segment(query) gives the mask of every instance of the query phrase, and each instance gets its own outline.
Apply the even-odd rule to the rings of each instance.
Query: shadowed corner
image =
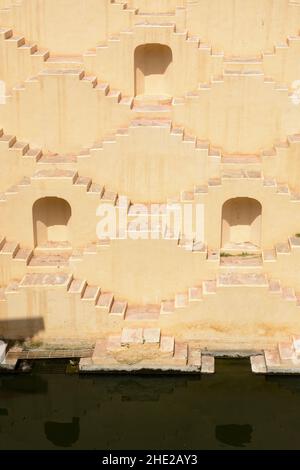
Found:
[[[51,442],[57,447],[70,447],[78,441],[80,433],[80,419],[77,417],[73,417],[71,422],[64,423],[56,422],[45,422],[44,426],[45,432],[47,439]]]
[[[236,447],[247,447],[247,444],[250,444],[252,440],[253,429],[251,425],[247,424],[243,425],[231,424],[226,425],[217,425],[215,429],[215,433],[216,439],[220,442],[229,446]]]
[[[0,320],[0,337],[6,340],[10,339],[17,340],[23,340],[31,338],[39,333],[44,330],[45,330],[45,326],[43,317],[34,317],[36,318],[24,319],[18,319]]]

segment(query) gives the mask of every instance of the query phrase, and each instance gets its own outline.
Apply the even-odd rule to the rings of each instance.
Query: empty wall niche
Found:
[[[153,96],[162,97],[171,95],[171,82],[170,78],[173,59],[172,51],[169,46],[156,43],[139,45],[135,50],[134,60],[135,74],[135,96]]]
[[[71,217],[71,206],[66,200],[56,197],[45,197],[36,201],[33,206],[33,222],[34,240],[35,246],[41,246],[56,243],[65,243],[70,241],[69,229]]]
[[[224,204],[222,210],[222,240],[221,245],[223,249],[230,250],[250,251],[259,250],[261,243],[261,225],[262,207],[259,201],[246,197],[239,197],[228,200]]]

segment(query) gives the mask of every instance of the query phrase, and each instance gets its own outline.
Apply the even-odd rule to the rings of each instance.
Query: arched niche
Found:
[[[54,242],[70,242],[70,237],[69,228],[71,216],[71,206],[66,200],[56,197],[46,197],[38,200],[34,203],[32,211],[33,215],[33,224],[34,240],[35,246],[39,246]]]
[[[170,83],[170,76],[173,59],[172,49],[167,45],[156,43],[151,43],[138,46],[135,50],[134,57],[135,79],[135,96],[163,96],[171,94]]]
[[[221,245],[223,249],[240,249],[243,251],[251,250],[260,248],[261,244],[261,227],[262,207],[259,201],[252,198],[244,197],[238,197],[229,200],[224,203],[222,210],[222,238]]]

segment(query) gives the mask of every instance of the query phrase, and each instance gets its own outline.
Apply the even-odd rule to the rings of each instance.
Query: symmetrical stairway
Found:
[[[300,340],[299,336],[295,336],[289,342],[279,343],[276,348],[269,350],[264,350],[263,353],[251,357],[251,363],[252,371],[257,374],[300,374]]]
[[[210,356],[203,356],[200,349],[189,346],[188,343],[177,341],[174,337],[163,335],[159,328],[123,328],[120,336],[110,336],[106,339],[97,342],[91,359],[82,359],[80,362],[80,369],[85,372],[106,371],[139,371],[146,370],[166,372],[186,372],[195,373],[199,372],[209,374],[214,372],[214,358]]]
[[[57,337],[90,340],[97,343],[92,357],[83,358],[80,365],[82,372],[145,370],[213,373],[214,358],[202,352],[219,341],[225,352],[244,343],[265,345],[252,360],[253,371],[263,373],[299,371],[299,337],[288,343],[294,332],[300,331],[300,282],[298,274],[300,259],[300,128],[299,54],[300,50],[300,0],[227,0],[227,9],[217,0],[125,0],[77,3],[78,15],[58,17],[69,6],[69,1],[52,2],[31,1],[0,1],[0,128],[0,224],[0,333],[10,338],[34,337],[46,341]],[[164,224],[165,216],[174,208],[203,208],[203,236]],[[118,226],[113,236],[97,236],[99,213],[104,208],[113,209]],[[144,222],[140,241],[135,223],[139,216]],[[153,203],[162,205],[159,215],[149,212]],[[227,202],[235,202],[226,212]]]

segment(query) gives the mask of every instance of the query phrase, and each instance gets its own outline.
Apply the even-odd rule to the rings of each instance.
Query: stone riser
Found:
[[[178,309],[172,314],[159,316],[159,320],[133,321],[123,320],[119,314],[108,313],[108,309],[95,307],[95,300],[81,299],[80,295],[66,291],[70,281],[65,278],[62,285],[50,285],[52,276],[48,276],[48,286],[31,286],[28,280],[22,282],[20,288],[12,287],[5,294],[7,300],[1,300],[0,305],[1,330],[4,337],[38,336],[44,339],[56,337],[61,338],[65,337],[83,339],[104,337],[108,334],[117,334],[123,326],[134,328],[141,327],[162,328],[165,335],[171,335],[183,340],[208,342],[219,340],[225,343],[229,338],[238,342],[255,342],[255,338],[261,343],[269,344],[273,341],[285,341],[295,331],[299,331],[299,309],[294,302],[287,302],[269,293],[268,288],[262,286],[254,287],[218,287],[216,293],[206,295],[203,302],[191,302],[188,307]],[[56,312],[58,301],[62,314],[58,320]],[[26,330],[23,326],[26,321]]]
[[[295,289],[297,294],[300,290],[300,285],[297,274],[300,261],[300,251],[295,239],[290,247],[287,253],[279,252],[279,246],[273,259],[262,259],[261,264],[251,265],[244,256],[238,264],[234,264],[236,257],[226,258],[212,257],[205,247],[200,251],[193,251],[187,250],[176,240],[145,241],[115,240],[106,246],[96,245],[90,246],[81,254],[77,253],[62,259],[57,253],[34,253],[29,249],[20,249],[17,243],[6,243],[0,252],[0,284],[7,285],[14,279],[21,279],[25,274],[38,272],[43,273],[57,272],[57,265],[61,264],[60,271],[72,274],[77,278],[86,279],[91,285],[101,285],[104,289],[112,292],[131,301],[141,303],[155,303],[163,298],[172,298],[177,292],[182,292],[192,285],[197,285],[200,279],[214,279],[221,272],[233,271],[237,274],[250,273],[266,273],[269,279],[280,280],[281,285],[276,286],[276,293],[282,294],[281,286]],[[128,290],[128,286],[136,286],[137,281],[141,283],[140,288],[134,287]],[[158,252],[160,253],[158,266],[155,260]],[[131,259],[131,270],[128,271],[128,259]],[[58,264],[52,261],[54,255],[58,260]],[[170,271],[174,273],[171,280],[168,275]],[[142,289],[145,282],[147,282],[147,290]],[[180,272],[176,271],[176,266],[181,266]],[[118,274],[114,271],[113,266],[117,268]],[[122,282],[123,277],[127,282]]]
[[[245,154],[258,153],[264,149],[271,148],[275,140],[285,140],[287,136],[298,132],[297,123],[300,117],[300,109],[289,96],[286,89],[276,89],[273,82],[265,82],[261,76],[241,75],[225,76],[223,81],[214,82],[210,88],[204,87],[180,100],[173,100],[173,104],[138,108],[132,107],[133,101],[124,97],[118,92],[109,91],[107,87],[98,86],[93,77],[85,77],[83,72],[69,71],[62,72],[45,71],[33,79],[26,81],[25,87],[16,88],[0,110],[0,119],[5,127],[7,133],[11,133],[44,149],[61,152],[79,152],[82,146],[92,146],[93,142],[101,140],[108,134],[129,123],[135,117],[171,119],[178,125],[188,128],[191,133],[200,139],[212,141],[216,147],[222,147],[224,152]],[[65,122],[65,132],[63,136],[59,131],[60,115],[68,115],[70,119]],[[216,114],[223,118],[216,127],[214,118]],[[27,113],[29,106],[32,114],[29,122]],[[249,129],[249,119],[254,122]],[[78,114],[79,106],[83,112]],[[239,133],[236,126],[239,121]],[[235,108],[235,115],[230,111]],[[47,126],[42,125],[47,119]],[[227,105],[230,96],[230,107]]]
[[[287,142],[276,146],[272,149],[263,151],[260,155],[222,155],[221,149],[215,149],[206,142],[202,142],[185,134],[184,129],[172,127],[171,122],[163,120],[156,121],[139,120],[131,122],[129,127],[118,130],[115,135],[102,141],[76,156],[43,154],[40,149],[31,149],[28,144],[20,142],[14,137],[3,133],[0,139],[0,154],[3,167],[0,177],[0,191],[5,192],[10,185],[14,185],[24,177],[31,177],[35,171],[60,169],[77,171],[81,175],[93,175],[93,179],[105,185],[111,190],[122,193],[136,202],[143,201],[163,201],[178,195],[182,189],[191,189],[196,186],[207,185],[207,181],[231,173],[261,172],[262,177],[276,180],[280,183],[288,183],[293,190],[299,189],[298,165],[299,139],[295,136],[290,136]],[[140,149],[144,145],[145,139],[151,139],[152,143],[157,142],[160,152],[153,152],[152,145],[141,154]],[[157,172],[163,162],[164,170],[164,181],[157,185]],[[132,182],[132,172],[136,176]],[[127,157],[126,166],[122,163]],[[134,182],[144,181],[143,185]],[[143,165],[140,164],[143,157]]]
[[[47,48],[58,54],[78,54],[94,46],[99,41],[106,41],[111,34],[117,34],[122,30],[131,30],[135,24],[147,21],[155,23],[172,22],[180,30],[187,29],[191,35],[200,35],[202,41],[213,46],[214,52],[225,51],[226,55],[244,56],[257,56],[263,51],[272,50],[275,44],[283,44],[287,37],[298,35],[299,29],[299,6],[296,2],[292,3],[288,0],[280,2],[273,2],[272,6],[265,0],[231,2],[224,8],[220,8],[218,0],[209,0],[188,4],[182,1],[176,1],[176,7],[173,2],[156,3],[144,2],[141,7],[140,2],[120,4],[115,4],[109,0],[97,4],[97,11],[90,13],[91,8],[95,8],[94,2],[87,2],[79,12],[68,19],[68,28],[66,32],[65,22],[61,20],[61,12],[68,7],[63,0],[59,2],[50,1],[40,14],[35,14],[38,10],[37,5],[38,0],[32,0],[28,2],[14,5],[9,4],[6,9],[0,10],[0,23],[22,33],[32,42],[42,43]],[[82,21],[87,16],[89,28],[84,28]],[[273,15],[266,15],[266,8],[272,8]],[[218,24],[227,24],[227,29],[220,28]],[[149,17],[139,14],[144,12],[153,14]],[[56,28],[50,28],[54,23]],[[279,22],[283,27],[278,28]],[[168,12],[167,16],[161,14]],[[264,25],[262,30],[262,20]]]
[[[33,246],[32,231],[30,226],[24,227],[23,239],[19,237],[19,228],[22,221],[18,216],[27,209],[30,213],[34,202],[40,197],[51,196],[58,196],[68,200],[74,209],[74,217],[89,213],[90,218],[89,233],[86,227],[80,229],[82,223],[78,222],[77,229],[71,241],[74,247],[82,246],[96,240],[95,228],[98,220],[95,216],[97,207],[101,203],[110,203],[115,204],[118,195],[113,191],[108,190],[96,182],[92,183],[91,178],[79,176],[77,170],[68,170],[54,166],[51,170],[45,169],[36,171],[31,178],[25,178],[17,185],[7,189],[1,199],[0,210],[3,215],[2,233],[12,240],[18,239],[21,244],[28,247]],[[259,178],[227,178],[223,177],[222,180],[210,179],[207,187],[197,186],[195,191],[189,192],[184,191],[173,201],[182,204],[188,203],[194,205],[204,203],[205,213],[205,230],[204,237],[209,246],[219,248],[221,228],[217,232],[215,226],[216,220],[221,224],[219,213],[225,201],[241,195],[259,200],[264,210],[264,217],[265,223],[262,234],[262,248],[267,249],[294,234],[299,232],[300,223],[297,209],[299,202],[299,196],[291,194],[287,185],[276,185],[276,182]],[[273,210],[282,211],[284,223],[271,232],[267,229],[271,223]],[[74,200],[82,193],[82,204],[84,212]],[[12,224],[14,215],[18,219]],[[164,204],[168,201],[160,201]],[[18,208],[22,203],[22,209]]]

